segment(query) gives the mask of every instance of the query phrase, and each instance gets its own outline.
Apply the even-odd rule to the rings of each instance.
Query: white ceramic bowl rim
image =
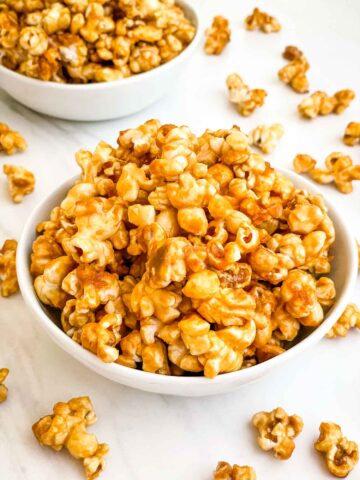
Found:
[[[198,6],[191,4],[186,0],[176,0],[176,3],[190,11],[195,20],[196,33],[190,44],[178,55],[173,59],[149,71],[133,75],[132,76],[108,82],[102,82],[82,84],[76,84],[60,83],[32,78],[9,69],[0,64],[0,71],[2,71],[9,76],[17,79],[20,75],[24,83],[41,85],[58,90],[70,90],[68,89],[77,90],[89,89],[94,90],[103,88],[116,86],[120,83],[135,84],[142,81],[143,79],[151,77],[162,71],[171,68],[177,63],[182,61],[191,54],[196,47],[202,34],[202,26]]]
[[[153,383],[169,387],[182,385],[185,389],[205,384],[209,387],[209,381],[218,386],[230,384],[241,378],[243,384],[260,377],[268,371],[290,359],[323,337],[335,323],[345,308],[357,277],[357,253],[355,241],[349,228],[341,215],[330,201],[325,197],[326,206],[331,207],[332,220],[345,232],[348,243],[348,253],[351,263],[354,267],[344,282],[343,293],[341,297],[335,304],[322,324],[301,341],[282,354],[267,361],[245,369],[229,373],[221,374],[211,380],[201,376],[165,376],[130,368],[116,364],[105,364],[95,355],[88,351],[68,337],[48,316],[43,309],[40,302],[35,293],[29,269],[29,255],[27,239],[34,237],[35,227],[34,221],[37,216],[37,212],[49,203],[49,207],[52,208],[51,197],[60,192],[68,190],[74,183],[77,176],[65,182],[39,203],[30,216],[24,228],[17,250],[17,267],[19,284],[25,302],[36,315],[42,325],[51,335],[57,344],[73,356],[99,373],[102,371],[104,376],[111,378],[118,376],[124,379],[136,380],[139,385],[143,382],[149,386]],[[301,177],[302,187],[314,194],[323,194],[320,190],[307,180]],[[289,178],[296,184],[296,178],[300,177],[293,172],[278,168],[279,171]]]

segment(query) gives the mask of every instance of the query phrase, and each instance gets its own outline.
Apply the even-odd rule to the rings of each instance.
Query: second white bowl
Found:
[[[187,17],[196,26],[196,33],[192,43],[174,59],[150,71],[127,78],[114,81],[79,85],[57,83],[30,78],[6,68],[0,65],[0,86],[12,97],[24,105],[40,113],[68,120],[85,121],[98,121],[122,117],[132,114],[149,106],[171,90],[178,79],[199,43],[202,32],[199,15],[194,7],[186,0],[177,0],[177,4],[183,8]]]

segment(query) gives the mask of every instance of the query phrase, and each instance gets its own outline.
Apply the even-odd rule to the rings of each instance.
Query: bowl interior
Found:
[[[336,238],[333,248],[334,261],[330,277],[334,280],[337,291],[337,301],[327,314],[323,323],[315,329],[308,329],[298,343],[281,355],[256,366],[236,372],[219,375],[214,379],[210,380],[203,377],[168,377],[135,370],[115,364],[105,364],[98,358],[70,339],[61,329],[59,325],[59,314],[53,309],[41,304],[36,295],[33,286],[33,280],[29,270],[29,266],[32,244],[36,237],[36,225],[49,217],[50,210],[61,202],[69,189],[74,183],[76,177],[70,179],[43,200],[33,212],[26,225],[19,243],[17,258],[17,267],[20,287],[25,301],[34,312],[46,330],[61,347],[99,373],[118,382],[137,387],[146,390],[164,393],[184,395],[209,394],[235,389],[240,384],[246,383],[260,377],[270,369],[292,357],[323,337],[340,316],[346,305],[355,282],[357,273],[357,252],[354,239],[349,229],[341,215],[332,204],[325,199],[329,214],[334,223],[336,234]],[[315,194],[320,193],[319,189],[298,175],[293,172],[277,169],[292,180],[296,187],[304,189]]]

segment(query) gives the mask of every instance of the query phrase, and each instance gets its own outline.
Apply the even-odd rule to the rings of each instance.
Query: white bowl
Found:
[[[163,376],[129,368],[116,364],[107,364],[72,340],[54,322],[51,310],[42,304],[37,297],[33,287],[33,280],[29,270],[30,256],[32,244],[36,237],[36,228],[37,224],[48,218],[52,207],[59,204],[74,183],[74,177],[63,184],[41,202],[33,211],[24,228],[17,250],[17,270],[20,287],[23,297],[30,310],[42,327],[59,346],[75,358],[99,374],[114,381],[134,388],[157,393],[185,396],[200,396],[216,394],[232,391],[245,384],[259,379],[267,373],[276,369],[319,341],[335,323],[347,305],[356,280],[358,265],[357,252],[353,235],[340,212],[325,198],[329,210],[329,214],[334,223],[336,234],[334,249],[335,256],[331,276],[336,284],[337,294],[337,300],[321,325],[297,344],[279,356],[258,365],[236,372],[218,375],[216,378]],[[315,186],[305,179],[290,171],[279,170],[292,180],[295,185],[312,193],[322,193]]]
[[[186,16],[196,26],[196,34],[191,44],[174,59],[150,71],[115,81],[79,85],[65,84],[34,79],[15,72],[0,65],[0,86],[12,97],[24,105],[38,112],[63,119],[81,121],[95,121],[106,120],[126,116],[148,107],[172,89],[198,45],[202,35],[202,28],[200,22],[200,17],[195,7],[186,0],[176,0],[176,3],[184,9]]]

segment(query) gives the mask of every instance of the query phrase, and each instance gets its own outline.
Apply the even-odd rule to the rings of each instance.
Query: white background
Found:
[[[256,384],[247,386],[235,393],[209,398],[186,399],[147,394],[117,385],[92,373],[54,345],[36,325],[18,294],[8,299],[0,299],[0,366],[10,367],[8,400],[0,406],[0,480],[74,480],[82,478],[82,466],[65,452],[57,453],[39,446],[31,433],[31,423],[51,411],[54,402],[80,395],[90,395],[100,420],[92,429],[101,441],[109,442],[111,450],[102,480],[210,480],[218,459],[255,466],[259,480],[319,480],[329,478],[322,459],[312,448],[321,421],[336,421],[349,438],[360,442],[360,388],[359,363],[360,333],[353,331],[345,339],[321,341],[317,347]],[[206,128],[228,128],[235,123],[247,130],[261,123],[281,122],[285,128],[285,135],[270,158],[274,165],[291,167],[292,158],[298,153],[308,153],[321,161],[332,151],[347,151],[358,164],[360,153],[360,145],[352,148],[342,145],[341,137],[348,121],[360,121],[360,64],[359,57],[360,35],[360,2],[356,0],[272,0],[255,3],[249,0],[192,0],[202,8],[205,23],[209,24],[214,14],[222,14],[231,19],[232,40],[221,57],[210,57],[198,52],[181,81],[168,96],[147,110],[126,119],[92,124],[59,121],[39,115],[21,106],[0,91],[0,118],[24,134],[29,144],[28,152],[9,158],[1,156],[0,163],[22,164],[35,172],[37,180],[36,191],[19,206],[9,200],[4,177],[0,179],[0,243],[7,238],[18,238],[29,212],[46,194],[77,171],[73,153],[80,148],[93,149],[100,139],[115,143],[118,130],[128,128],[154,117],[168,123],[187,124],[199,134]],[[353,88],[359,96],[342,115],[307,121],[299,119],[296,108],[302,97],[277,80],[277,71],[285,63],[280,54],[287,44],[295,44],[304,51],[311,65],[309,76],[312,91],[319,89],[332,93],[342,88]],[[255,412],[274,408],[279,405],[302,416],[305,423],[304,431],[296,442],[296,449],[290,461],[282,462],[259,450],[249,421]],[[268,95],[265,106],[247,119],[241,118],[226,100],[225,78],[231,71],[237,71],[251,87],[266,88]],[[256,4],[277,17],[283,25],[282,33],[269,35],[245,31],[242,21]],[[359,209],[360,189],[358,185],[352,195],[344,196],[329,186],[323,191],[336,202],[360,239]],[[348,479],[360,479],[360,465]]]

